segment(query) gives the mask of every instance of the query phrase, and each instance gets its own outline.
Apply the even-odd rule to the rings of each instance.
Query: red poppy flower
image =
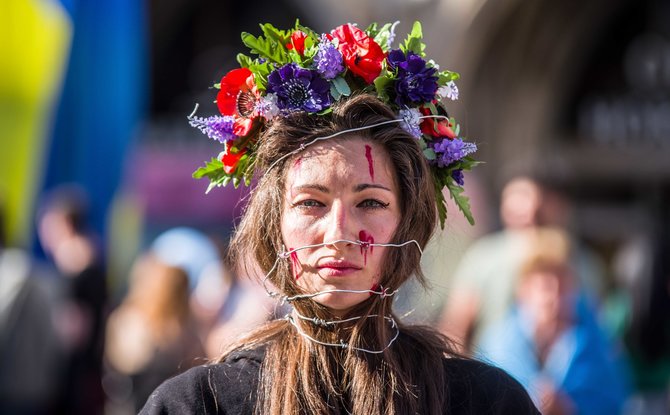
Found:
[[[435,118],[426,118],[421,121],[420,127],[423,134],[435,137],[445,137],[451,139],[456,138],[456,135],[452,129],[453,125],[448,121],[450,120]],[[418,108],[423,115],[433,115],[430,109],[422,106]]]
[[[233,133],[239,136],[245,136],[252,128],[253,120],[256,116],[255,111],[255,105],[259,98],[259,94],[257,90],[253,74],[248,68],[239,68],[229,72],[221,79],[220,90],[217,96],[217,105],[221,114],[235,117],[235,122]]]
[[[223,168],[225,173],[230,174],[234,173],[241,158],[246,152],[246,150],[242,150],[237,153],[231,153],[229,149],[225,149],[227,150],[221,153],[220,160],[223,164]]]
[[[291,50],[295,48],[296,52],[298,52],[303,57],[304,53],[306,35],[304,32],[297,30],[291,34],[291,42],[286,45],[287,49]]]
[[[382,63],[385,58],[385,54],[379,45],[362,30],[350,24],[346,24],[338,27],[332,31],[332,35],[339,40],[339,49],[347,66],[353,73],[362,77],[370,85],[380,74],[382,67]]]

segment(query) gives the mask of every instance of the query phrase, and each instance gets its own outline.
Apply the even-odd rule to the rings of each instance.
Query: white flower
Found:
[[[389,32],[389,36],[387,42],[387,48],[390,49],[392,48],[392,44],[396,36],[395,31],[396,28],[400,22],[401,21],[395,21],[392,25]]]
[[[269,93],[265,96],[260,98],[256,105],[255,109],[259,116],[263,117],[268,121],[272,120],[276,116],[281,112],[277,104],[277,95],[273,93]]]
[[[416,138],[421,138],[422,133],[420,127],[421,118],[422,114],[417,108],[407,108],[399,110],[399,114],[403,121],[401,124],[402,128],[404,129]]]
[[[459,91],[457,86],[453,81],[449,81],[445,86],[438,88],[437,93],[441,98],[448,98],[452,100],[457,100],[459,95]]]

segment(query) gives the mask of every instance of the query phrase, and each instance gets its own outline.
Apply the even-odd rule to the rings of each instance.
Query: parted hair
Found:
[[[287,320],[275,320],[236,342],[221,357],[221,361],[234,350],[262,347],[266,349],[257,396],[256,412],[260,414],[337,414],[341,413],[392,414],[441,413],[448,396],[443,367],[444,357],[454,354],[446,338],[428,327],[404,325],[398,322],[401,333],[393,345],[380,354],[371,354],[347,348],[322,346],[304,339]],[[251,194],[244,214],[231,242],[229,257],[231,264],[241,272],[262,277],[272,268],[283,247],[281,224],[284,203],[287,167],[292,165],[293,157],[282,158],[315,138],[398,118],[389,107],[370,94],[359,94],[335,103],[330,114],[318,116],[297,112],[275,119],[259,140],[256,170],[263,173]],[[357,137],[379,145],[388,153],[398,186],[401,217],[391,242],[398,243],[416,240],[424,249],[436,226],[437,217],[434,182],[427,162],[417,141],[396,122],[345,134],[332,139],[345,141]],[[382,350],[396,333],[384,316],[392,316],[392,298],[374,295],[348,311],[348,316],[362,316],[350,323],[327,328],[305,323],[303,330],[312,337],[324,342],[336,343],[343,339],[352,346],[373,350]],[[413,244],[404,247],[385,250],[380,279],[381,286],[394,290],[414,276],[425,286],[426,282],[420,267],[421,254]],[[284,295],[290,296],[304,293],[292,277],[288,261],[281,261],[268,280]],[[336,318],[325,307],[310,299],[292,301],[293,306],[300,314],[327,320]]]

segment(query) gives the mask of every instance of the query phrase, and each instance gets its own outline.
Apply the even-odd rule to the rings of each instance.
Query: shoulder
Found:
[[[539,414],[539,413],[523,386],[503,370],[476,360],[460,358],[444,358],[444,368],[449,389],[448,400],[449,413],[456,414]]]
[[[223,362],[195,367],[177,376],[166,381],[153,392],[140,413],[145,414],[237,414],[252,413],[255,404],[260,366],[264,356],[264,349],[238,351],[231,353]]]

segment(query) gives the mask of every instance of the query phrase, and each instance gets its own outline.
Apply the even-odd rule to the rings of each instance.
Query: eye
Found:
[[[324,204],[316,200],[312,199],[306,199],[294,203],[293,206],[294,207],[308,209],[313,208],[322,207],[325,205]]]
[[[374,199],[367,199],[358,204],[358,208],[359,207],[367,209],[382,209],[388,207],[390,203],[385,203],[381,201]]]

